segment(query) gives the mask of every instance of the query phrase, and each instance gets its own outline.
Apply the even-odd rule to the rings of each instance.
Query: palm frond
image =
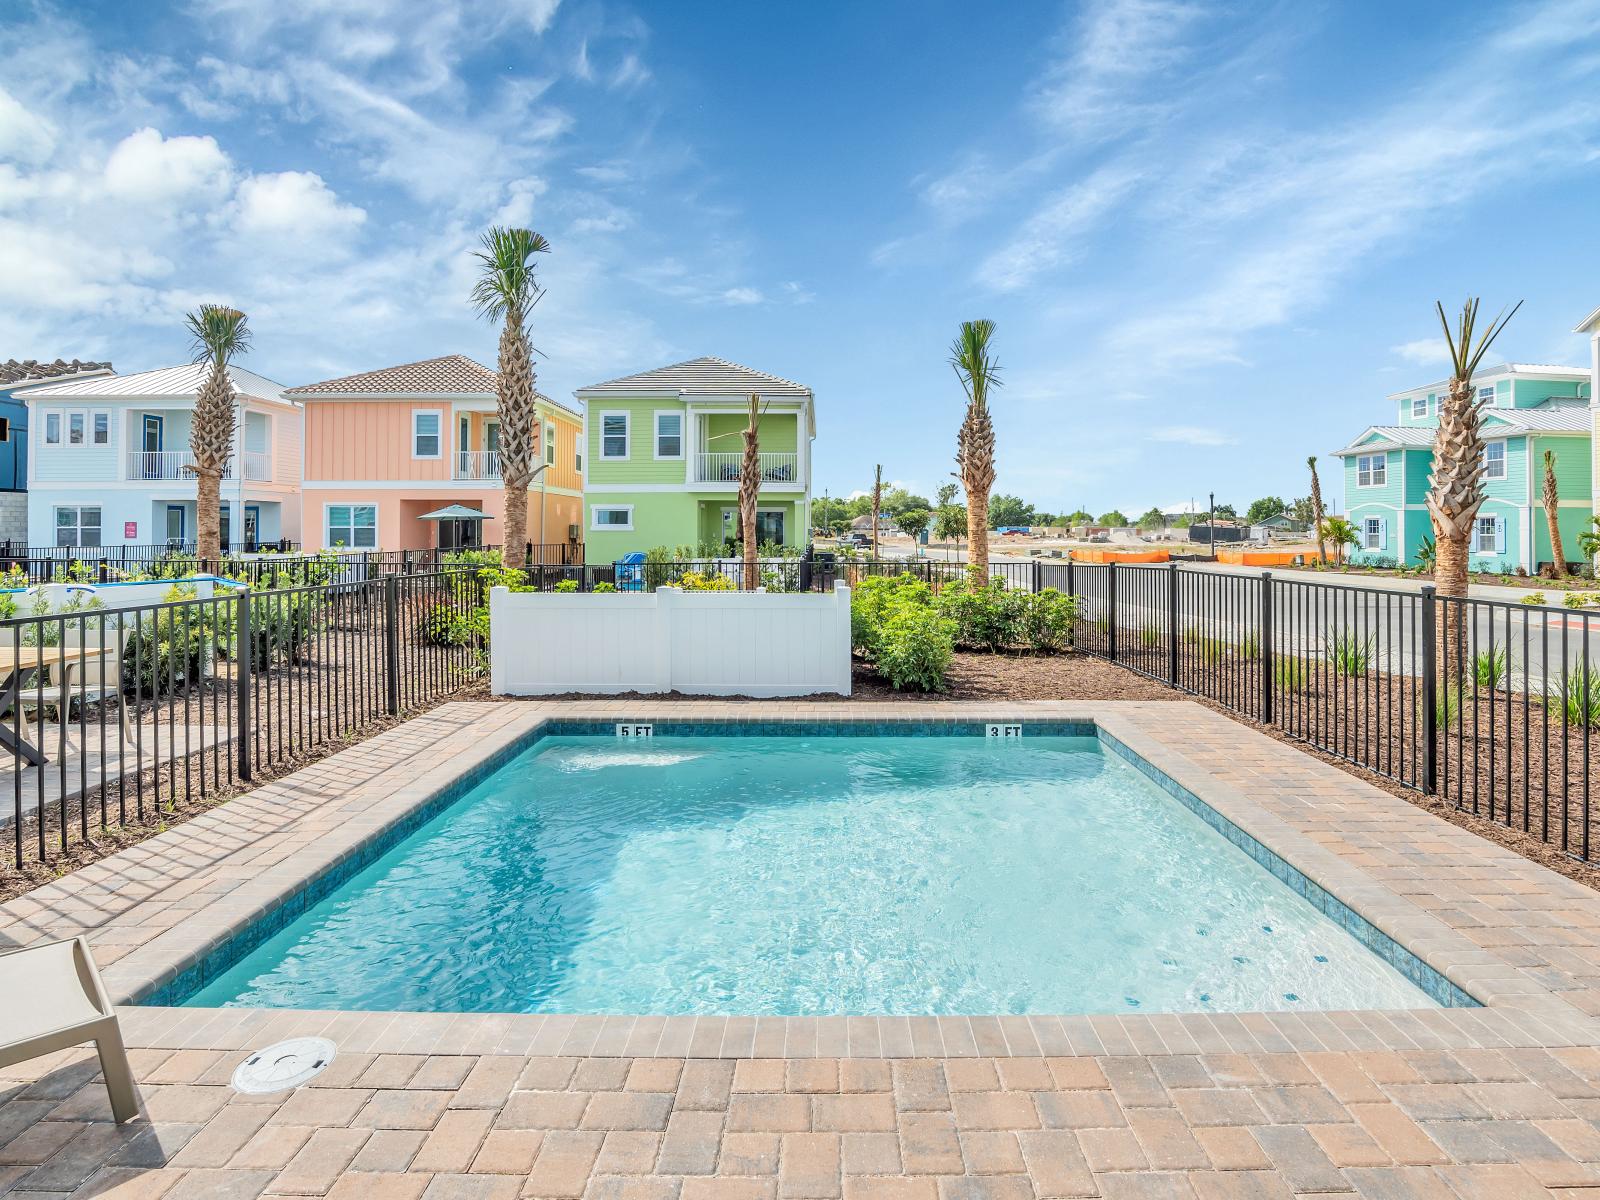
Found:
[[[501,320],[509,311],[525,312],[537,299],[540,292],[535,276],[533,255],[550,252],[550,244],[543,236],[529,229],[495,226],[486,231],[481,239],[481,249],[473,254],[480,264],[480,275],[470,294],[471,303],[480,316],[493,321]]]
[[[248,350],[252,340],[252,333],[248,327],[246,313],[228,306],[216,304],[203,304],[196,310],[185,315],[185,323],[191,335],[192,361],[196,363],[211,362],[216,368],[224,368],[236,356]]]
[[[1520,300],[1508,310],[1503,310],[1480,335],[1477,330],[1479,299],[1474,297],[1465,302],[1456,326],[1453,330],[1441,303],[1436,301],[1436,308],[1446,340],[1452,364],[1452,377],[1467,383],[1477,371],[1487,351],[1521,306]]]
[[[1001,387],[999,376],[1000,368],[991,355],[990,342],[997,326],[991,319],[979,319],[962,323],[959,334],[951,346],[950,362],[972,406],[980,409],[986,406],[989,387]]]

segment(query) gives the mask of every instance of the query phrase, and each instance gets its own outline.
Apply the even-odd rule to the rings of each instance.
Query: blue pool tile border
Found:
[[[1101,744],[1174,798],[1380,958],[1384,960],[1443,1007],[1483,1007],[1482,1003],[1231,821],[1189,790],[1102,728],[1098,734]]]
[[[661,736],[762,736],[816,738],[903,736],[920,737],[984,737],[991,720],[928,719],[902,720],[787,720],[728,718],[701,721],[619,717],[547,720],[471,767],[411,811],[282,898],[270,910],[214,947],[187,969],[131,998],[134,1005],[177,1007],[479,784],[482,780],[546,737],[611,735],[617,724],[647,723]],[[1444,1007],[1482,1007],[1478,1001],[1448,979],[1091,720],[1029,720],[1004,720],[1024,725],[1025,737],[1096,737],[1101,745],[1150,779]]]

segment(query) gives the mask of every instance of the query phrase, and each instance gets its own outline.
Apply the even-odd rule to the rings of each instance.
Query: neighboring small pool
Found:
[[[1426,1007],[1435,1000],[1094,737],[1030,735],[1018,741],[885,735],[866,737],[752,736],[542,737],[191,995],[185,1003],[319,1009],[689,1014],[1021,1014]],[[1418,977],[1419,963],[1389,942],[1387,951]]]

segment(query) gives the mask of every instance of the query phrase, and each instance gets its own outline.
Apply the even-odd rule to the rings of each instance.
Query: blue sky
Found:
[[[949,476],[962,395],[944,359],[959,321],[981,315],[997,320],[999,490],[1051,509],[1141,509],[1216,492],[1232,502],[1305,492],[1303,460],[1390,416],[1385,394],[1444,374],[1432,303],[1480,293],[1489,307],[1525,299],[1497,357],[1583,365],[1586,347],[1569,330],[1595,306],[1600,160],[1600,4],[1199,3],[1186,0],[1109,0],[1080,4],[616,4],[569,0],[220,0],[188,4],[0,2],[0,357],[105,357],[127,372],[184,358],[181,313],[199,302],[224,299],[249,311],[257,341],[246,365],[288,385],[454,351],[493,363],[494,333],[466,308],[474,237],[491,222],[530,224],[553,242],[534,324],[542,390],[564,397],[585,383],[708,353],[807,382],[817,394],[816,490],[845,495],[869,482],[873,466],[928,495]]]

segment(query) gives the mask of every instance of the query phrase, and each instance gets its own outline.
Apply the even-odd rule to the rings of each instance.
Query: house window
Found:
[[[1411,402],[1411,414],[1413,418],[1423,418],[1428,415],[1429,403],[1428,397],[1425,396],[1413,398]]]
[[[102,519],[100,506],[64,506],[55,508],[56,545],[70,547],[101,546],[101,531]]]
[[[682,423],[684,418],[681,412],[671,411],[663,411],[655,413],[655,458],[660,459],[678,459],[683,457]]]
[[[1379,550],[1383,548],[1383,521],[1379,518],[1366,518],[1363,522],[1363,534],[1362,547],[1366,550]]]
[[[592,529],[597,530],[633,530],[632,520],[633,506],[597,506],[592,509]]]
[[[1483,461],[1486,479],[1504,479],[1506,475],[1506,448],[1504,442],[1490,442],[1485,444]]]
[[[556,458],[556,426],[551,423],[545,423],[543,428],[544,436],[544,460],[547,465],[554,465]]]
[[[376,505],[328,505],[327,510],[327,545],[331,547],[343,547],[357,549],[367,549],[376,547]]]
[[[1494,516],[1480,516],[1475,520],[1473,533],[1472,554],[1499,554],[1499,518]]]
[[[1380,487],[1386,485],[1386,472],[1387,458],[1386,454],[1358,457],[1357,487]]]
[[[1477,396],[1479,403],[1485,406],[1494,406],[1496,391],[1494,386],[1485,386],[1479,388],[1477,392]]]
[[[441,457],[441,414],[436,410],[413,410],[413,457],[419,459],[435,459]]]
[[[629,416],[626,412],[601,414],[601,459],[627,459],[629,447]]]
[[[92,416],[92,440],[95,445],[109,445],[109,414],[105,412],[94,412]]]
[[[583,468],[583,457],[581,443],[575,439],[574,444],[574,465],[577,472],[581,473]]]
[[[58,412],[48,412],[45,418],[45,444],[57,445],[61,443],[62,415]]]
[[[68,444],[73,445],[83,445],[85,440],[86,420],[86,414],[82,412],[73,412],[68,414]]]

